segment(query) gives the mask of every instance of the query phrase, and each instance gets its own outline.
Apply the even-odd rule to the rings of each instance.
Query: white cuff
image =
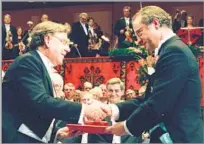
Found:
[[[155,73],[155,69],[152,67],[147,67],[148,71],[148,74],[151,75],[154,73]]]
[[[126,123],[126,119],[124,122],[124,126],[125,132],[132,136],[134,136],[132,133],[131,134],[127,127]]]
[[[84,116],[85,107],[82,103],[82,106],[80,116],[78,122],[78,123],[83,125],[84,124],[83,120]]]
[[[119,107],[118,109],[117,105],[113,104],[109,104],[111,108],[112,114],[111,119],[115,120],[115,121],[119,119]]]

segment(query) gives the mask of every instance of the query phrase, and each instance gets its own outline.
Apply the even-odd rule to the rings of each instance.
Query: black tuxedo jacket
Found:
[[[19,126],[23,123],[33,131],[38,137],[42,138],[45,134],[53,119],[54,118],[70,122],[71,123],[77,123],[78,121],[81,110],[81,104],[62,100],[63,99],[57,99],[53,97],[53,90],[52,83],[46,68],[41,59],[38,53],[34,50],[27,53],[19,57],[11,64],[6,73],[2,85],[2,107],[3,111],[2,118],[2,124],[3,142],[16,142],[12,140],[18,136],[18,130]]]
[[[126,24],[125,18],[123,17],[117,21],[115,26],[114,29],[114,33],[118,38],[118,48],[124,47],[123,46],[122,42],[125,40],[125,36],[123,32],[123,34],[120,33],[120,30],[123,30],[121,29],[125,30]],[[132,23],[130,18],[129,26],[132,30],[133,28]]]
[[[88,34],[87,36],[80,22],[75,22],[77,23],[73,23],[72,26],[72,31],[70,35],[70,39],[76,44],[78,45],[78,48],[80,52],[83,57],[86,56],[87,56],[88,50]],[[88,24],[86,24],[86,27],[88,33]]]
[[[159,52],[160,56],[155,67],[156,72],[154,74],[154,78],[150,92],[147,94],[147,98],[142,102],[135,99],[128,101],[124,103],[117,104],[119,108],[120,112],[120,120],[124,120],[127,119],[127,126],[130,132],[136,136],[139,136],[144,130],[148,130],[154,126],[161,121],[165,124],[172,140],[177,143],[198,143],[203,142],[203,129],[201,117],[200,101],[201,99],[201,85],[198,66],[196,59],[188,47],[183,43],[179,37],[175,36],[165,42],[161,47]]]
[[[16,58],[18,55],[17,53],[18,49],[17,47],[14,48],[10,50],[10,49],[5,48],[6,40],[6,29],[5,24],[2,24],[2,58],[3,60],[12,59]],[[18,43],[17,34],[16,28],[14,26],[10,25],[10,30],[12,34],[12,40],[13,42],[11,43],[16,44]]]

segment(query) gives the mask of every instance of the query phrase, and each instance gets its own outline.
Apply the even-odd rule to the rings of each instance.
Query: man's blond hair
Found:
[[[133,21],[137,21],[138,17],[141,17],[141,21],[142,23],[147,25],[151,24],[154,18],[157,18],[160,23],[161,27],[165,26],[169,28],[172,28],[172,19],[170,15],[165,11],[161,8],[157,6],[147,6],[139,10],[139,12],[138,12],[134,15],[132,19],[133,23],[135,22]]]
[[[86,16],[84,17],[88,18],[88,14],[84,12],[79,14],[79,18],[81,18],[82,16]]]
[[[122,90],[124,90],[125,89],[124,82],[121,81],[120,78],[112,78],[108,80],[106,85],[108,89],[108,85],[120,84],[121,91]]]
[[[40,34],[43,34],[44,36],[48,34],[53,34],[59,32],[68,33],[69,31],[65,25],[57,23],[50,21],[44,21],[46,22],[42,22],[36,25],[33,29],[31,35],[31,37],[33,37]]]
[[[50,21],[46,21],[42,22],[36,25],[33,29],[31,33],[31,39],[30,44],[29,44],[31,49],[35,49],[39,46],[42,46],[44,43],[44,37],[48,35],[53,35],[55,33],[69,33],[70,31],[65,25],[57,23]]]

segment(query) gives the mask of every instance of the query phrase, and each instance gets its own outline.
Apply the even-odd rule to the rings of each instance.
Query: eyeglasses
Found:
[[[68,46],[69,46],[70,40],[68,39],[62,39],[54,35],[53,36],[59,40],[63,45]]]

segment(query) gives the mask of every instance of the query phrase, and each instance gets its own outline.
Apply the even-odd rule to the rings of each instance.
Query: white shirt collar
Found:
[[[49,61],[51,60],[47,58],[43,53],[38,50],[37,51],[41,58],[45,66],[49,73],[51,69],[52,71],[54,68],[54,64],[51,63],[53,62]]]
[[[173,34],[165,36],[164,39],[163,39],[159,42],[158,47],[153,51],[155,52],[154,55],[157,56],[160,48],[161,48],[162,44],[166,42],[167,40],[176,35],[174,32]]]
[[[80,24],[83,26],[85,26],[85,23],[82,23],[80,20]]]

